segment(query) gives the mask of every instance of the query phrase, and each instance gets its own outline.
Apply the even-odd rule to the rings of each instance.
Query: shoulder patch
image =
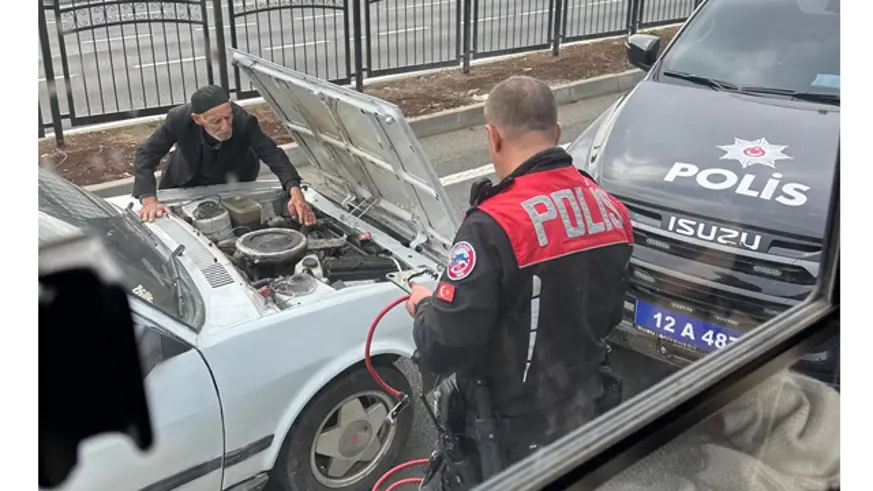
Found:
[[[438,286],[436,296],[445,302],[452,303],[454,298],[455,287],[452,285],[444,282],[440,282]]]
[[[474,269],[476,261],[476,252],[470,243],[463,241],[455,244],[452,248],[449,255],[449,263],[446,271],[448,278],[454,281],[460,280],[468,276]]]

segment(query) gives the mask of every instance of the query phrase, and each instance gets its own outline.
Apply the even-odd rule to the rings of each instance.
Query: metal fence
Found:
[[[226,47],[238,48],[302,72],[362,90],[364,78],[458,65],[468,72],[473,59],[551,48],[556,56],[563,43],[633,32],[639,29],[683,21],[700,0],[173,0],[151,1],[117,0],[39,0],[40,71],[39,76],[39,135],[51,129],[62,146],[64,128],[163,113],[188,99],[195,89],[207,83],[219,83],[238,100],[258,96],[252,85],[228,61]]]

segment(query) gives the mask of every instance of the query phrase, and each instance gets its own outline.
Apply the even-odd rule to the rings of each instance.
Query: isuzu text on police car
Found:
[[[631,35],[626,46],[631,63],[649,72],[642,82],[597,119],[568,149],[576,165],[590,173],[604,189],[621,199],[631,212],[636,244],[631,266],[632,284],[625,306],[625,322],[617,329],[612,341],[680,365],[729,344],[740,336],[806,298],[816,283],[839,136],[840,86],[839,49],[839,0],[707,0],[699,7],[659,57],[659,38],[646,34]],[[838,339],[806,357],[803,369],[832,383]]]

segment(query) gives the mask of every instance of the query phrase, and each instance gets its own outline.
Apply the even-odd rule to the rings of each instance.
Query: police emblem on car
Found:
[[[463,241],[455,244],[450,251],[449,263],[446,271],[448,278],[454,281],[460,280],[468,276],[472,271],[476,262],[476,252],[470,243]]]
[[[745,140],[735,137],[733,144],[716,146],[725,153],[718,160],[723,161],[735,161],[739,163],[742,170],[713,167],[702,167],[698,163],[676,162],[662,179],[667,182],[695,182],[699,186],[712,192],[729,192],[749,198],[776,202],[782,205],[794,207],[806,205],[808,199],[807,192],[812,188],[808,185],[786,179],[785,175],[776,170],[776,161],[790,161],[794,158],[782,152],[788,145],[775,145],[763,138],[755,140]]]
[[[762,238],[760,234],[740,230],[735,228],[720,226],[689,218],[670,216],[666,221],[665,228],[669,231],[685,236],[734,247],[756,251],[761,247]]]

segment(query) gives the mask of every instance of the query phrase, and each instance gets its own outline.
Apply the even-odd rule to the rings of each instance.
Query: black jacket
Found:
[[[287,155],[272,139],[263,133],[257,119],[239,106],[232,103],[233,121],[233,133],[230,139],[221,143],[220,147],[214,148],[215,143],[192,118],[190,104],[178,106],[170,110],[165,121],[150,138],[138,147],[135,158],[135,177],[133,195],[139,198],[156,194],[156,181],[154,173],[160,161],[175,144],[176,148],[168,160],[161,177],[160,188],[191,187],[195,186],[227,183],[230,176],[239,181],[254,181],[260,172],[259,160],[263,160],[278,177],[285,190],[300,184],[300,177]]]
[[[414,339],[424,366],[439,374],[457,373],[458,380],[484,379],[489,385],[495,412],[511,417],[565,404],[580,391],[588,392],[607,351],[604,339],[621,320],[633,237],[630,219],[625,206],[572,166],[572,157],[559,147],[535,155],[495,187],[469,211],[458,231],[446,268],[432,297],[424,298],[415,309]]]

